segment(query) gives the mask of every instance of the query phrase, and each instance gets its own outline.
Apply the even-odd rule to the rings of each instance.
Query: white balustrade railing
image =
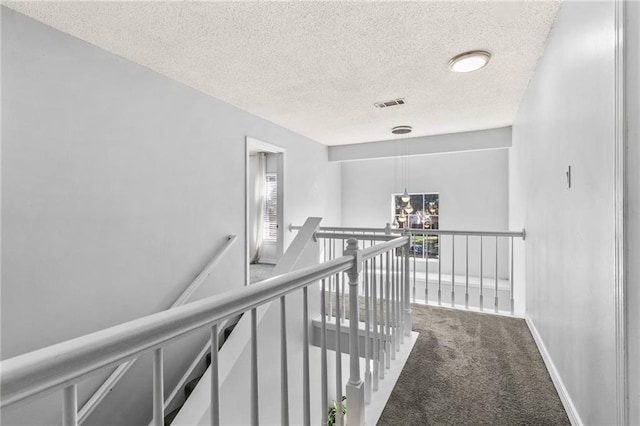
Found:
[[[485,296],[487,292],[493,295],[493,313],[507,313],[511,315],[515,314],[514,246],[517,239],[525,240],[525,231],[465,231],[409,229],[405,231],[411,236],[410,252],[413,263],[412,286],[413,300],[416,301],[416,280],[424,282],[424,300],[427,304],[431,303],[429,295],[429,283],[437,284],[437,305],[443,305],[443,286],[450,287],[450,298],[449,302],[451,307],[468,309],[474,307],[483,312],[485,306]],[[456,287],[464,288],[464,302],[459,302],[456,295]],[[470,288],[477,288],[477,305],[473,306]],[[430,279],[430,268],[437,270],[437,278]],[[416,267],[424,258],[424,271],[418,271]],[[501,306],[500,297],[501,291],[508,302]],[[443,279],[443,272],[448,267],[449,279]],[[462,249],[455,249],[462,242]],[[433,244],[428,240],[434,237]],[[474,252],[469,254],[471,246]],[[432,267],[429,263],[435,263]]]
[[[92,395],[80,409],[77,415],[79,424],[84,422],[95,409],[113,389],[135,362],[136,357],[118,366]],[[196,290],[198,290],[231,247],[237,240],[237,235],[229,235],[227,240],[191,283],[187,286],[171,306],[170,309],[180,306],[186,303]],[[165,407],[170,403],[184,384],[184,380],[181,380],[167,399]],[[185,379],[206,352],[208,348],[204,348],[199,357],[192,365],[187,373],[182,377]]]
[[[286,353],[286,295],[298,291],[303,291],[303,323],[309,325],[307,294],[311,285],[320,282],[321,300],[321,423],[326,425],[329,393],[327,324],[329,320],[326,310],[327,282],[332,279],[335,284],[336,332],[336,397],[339,407],[336,416],[337,424],[344,424],[341,397],[345,388],[349,409],[346,419],[348,425],[363,425],[365,403],[370,400],[370,392],[376,390],[404,338],[411,331],[411,314],[409,302],[409,236],[398,236],[390,240],[360,250],[357,239],[350,238],[343,256],[309,267],[271,278],[247,287],[214,296],[2,361],[0,367],[0,407],[37,399],[61,390],[63,395],[63,425],[78,425],[77,384],[90,374],[101,369],[120,365],[153,350],[153,425],[163,425],[165,402],[163,392],[163,347],[172,341],[207,326],[211,332],[211,408],[210,413],[212,426],[221,424],[221,409],[219,401],[218,342],[219,324],[246,311],[251,311],[251,389],[250,396],[251,425],[259,425],[258,363],[256,308],[279,299],[281,310],[281,424],[289,424],[288,375]],[[349,316],[349,378],[346,384],[342,383],[341,329],[340,322],[345,320],[340,311],[346,295],[344,289],[348,284]],[[309,364],[309,326],[304,326],[303,376],[303,418],[294,423],[311,424]],[[367,360],[363,380],[360,372],[359,317],[362,302],[366,334],[364,356]],[[398,249],[404,256],[395,256]]]
[[[323,248],[323,260],[332,259],[347,238],[355,238],[361,241],[365,247],[373,245],[377,241],[384,241],[398,234],[411,236],[409,251],[411,263],[408,273],[411,283],[411,300],[432,304],[443,305],[447,296],[450,307],[485,311],[485,297],[488,293],[492,301],[493,312],[514,315],[515,311],[514,248],[517,240],[525,240],[525,231],[470,231],[423,229],[402,229],[392,228],[388,225],[384,228],[321,227],[316,235]],[[417,283],[424,286],[424,301],[417,294]],[[335,281],[329,283],[329,293],[336,291]],[[464,293],[464,300],[458,299],[457,288]],[[384,268],[383,264],[379,263],[374,268]],[[299,226],[290,226],[290,230],[297,230]],[[434,291],[430,295],[429,286],[434,287]],[[446,296],[443,288],[450,290]]]

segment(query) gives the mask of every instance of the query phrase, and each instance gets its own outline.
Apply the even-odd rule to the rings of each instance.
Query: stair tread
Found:
[[[167,426],[171,425],[171,424],[177,415],[182,406],[180,406],[169,413],[165,415],[164,420],[164,425]]]
[[[202,376],[200,376],[193,379],[186,384],[184,388],[185,395],[185,399],[187,399],[196,387]]]

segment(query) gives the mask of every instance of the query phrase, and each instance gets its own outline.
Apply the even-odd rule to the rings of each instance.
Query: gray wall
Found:
[[[407,179],[402,180],[403,170],[408,170],[408,191],[412,193],[440,192],[440,229],[504,230],[507,226],[508,220],[507,182],[508,172],[508,149],[491,150],[417,156],[409,157],[408,164],[403,163],[404,159],[379,159],[342,162],[342,217],[345,226],[364,227],[384,227],[386,223],[392,221],[391,194],[403,191]]]
[[[345,161],[396,157],[406,155],[415,156],[419,155],[438,154],[476,150],[484,150],[511,147],[511,127],[504,127],[490,129],[448,134],[414,137],[400,137],[390,140],[345,145],[329,146],[329,161]]]
[[[392,194],[402,192],[406,181],[404,170],[408,173],[408,191],[412,193],[438,192],[440,203],[440,230],[468,230],[501,231],[508,229],[508,149],[489,150],[413,156],[408,158],[408,164],[403,158],[371,159],[342,162],[342,217],[344,226],[363,227],[383,227],[392,220]],[[484,274],[493,278],[495,267],[495,245],[493,239],[485,239],[483,244],[484,256]],[[471,238],[469,242],[469,268],[471,276],[479,276],[479,239]],[[451,248],[450,237],[441,237],[442,272],[448,274],[451,270]],[[456,237],[456,275],[464,275],[465,259],[464,237]],[[507,241],[500,239],[499,270],[501,278],[508,278]],[[520,283],[516,289],[519,312],[524,312],[524,295]],[[437,262],[432,261],[428,267],[433,274],[437,269]],[[468,134],[461,134],[461,139],[468,140]],[[456,135],[447,135],[453,139]]]
[[[564,2],[513,126],[513,143],[510,160],[510,220],[512,228],[525,227],[527,231],[526,254],[527,314],[544,345],[561,381],[582,422],[589,425],[611,424],[615,422],[615,383],[614,226],[614,55],[615,51],[614,2]],[[565,171],[570,164],[573,172],[572,189],[566,188]]]
[[[626,82],[628,137],[626,172],[627,176],[627,193],[626,227],[627,243],[626,249],[627,275],[627,295],[628,331],[629,344],[628,348],[629,384],[629,416],[630,424],[640,425],[640,361],[640,309],[640,262],[636,261],[640,258],[640,77],[640,2],[630,0],[626,5],[627,20],[626,24],[625,41],[627,49],[626,62]]]
[[[306,216],[321,216],[330,224],[340,223],[340,165],[328,163],[326,147],[4,8],[2,10],[2,360],[167,308],[232,233],[240,238],[196,298],[243,285],[244,266],[245,135],[286,148],[285,223],[303,223]],[[89,423],[140,424],[150,420],[150,366],[145,359],[108,398]],[[2,411],[5,424],[50,424],[58,421],[59,394],[43,402]],[[173,384],[198,336],[168,348],[165,364],[167,390]],[[87,387],[95,386],[96,378],[81,388],[80,402],[87,396]]]

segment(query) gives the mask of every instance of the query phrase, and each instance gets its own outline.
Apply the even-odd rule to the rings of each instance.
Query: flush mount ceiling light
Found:
[[[397,126],[392,128],[391,132],[394,134],[406,134],[412,132],[412,127],[407,125],[400,125],[402,126]]]
[[[484,67],[489,61],[491,57],[490,53],[486,51],[479,51],[472,51],[463,53],[456,56],[451,59],[448,64],[451,71],[464,73],[478,70]]]

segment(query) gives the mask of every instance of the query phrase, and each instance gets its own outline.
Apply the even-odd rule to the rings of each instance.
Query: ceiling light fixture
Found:
[[[451,71],[463,73],[475,71],[485,67],[491,58],[490,52],[478,50],[479,51],[471,51],[460,54],[451,59],[448,64]]]
[[[391,132],[394,134],[406,134],[412,132],[412,127],[407,125],[400,125],[402,126],[397,126],[392,128]]]
[[[401,208],[401,215],[397,218],[397,222],[404,223],[406,220],[407,215],[413,213],[413,208],[410,202],[410,195],[408,192],[407,187],[409,179],[409,153],[406,138],[402,138],[401,144],[402,154],[402,180],[404,183],[404,191],[400,196],[400,201],[404,204]],[[412,127],[408,125],[401,125],[392,128],[392,133],[396,135],[404,135],[412,132]]]

